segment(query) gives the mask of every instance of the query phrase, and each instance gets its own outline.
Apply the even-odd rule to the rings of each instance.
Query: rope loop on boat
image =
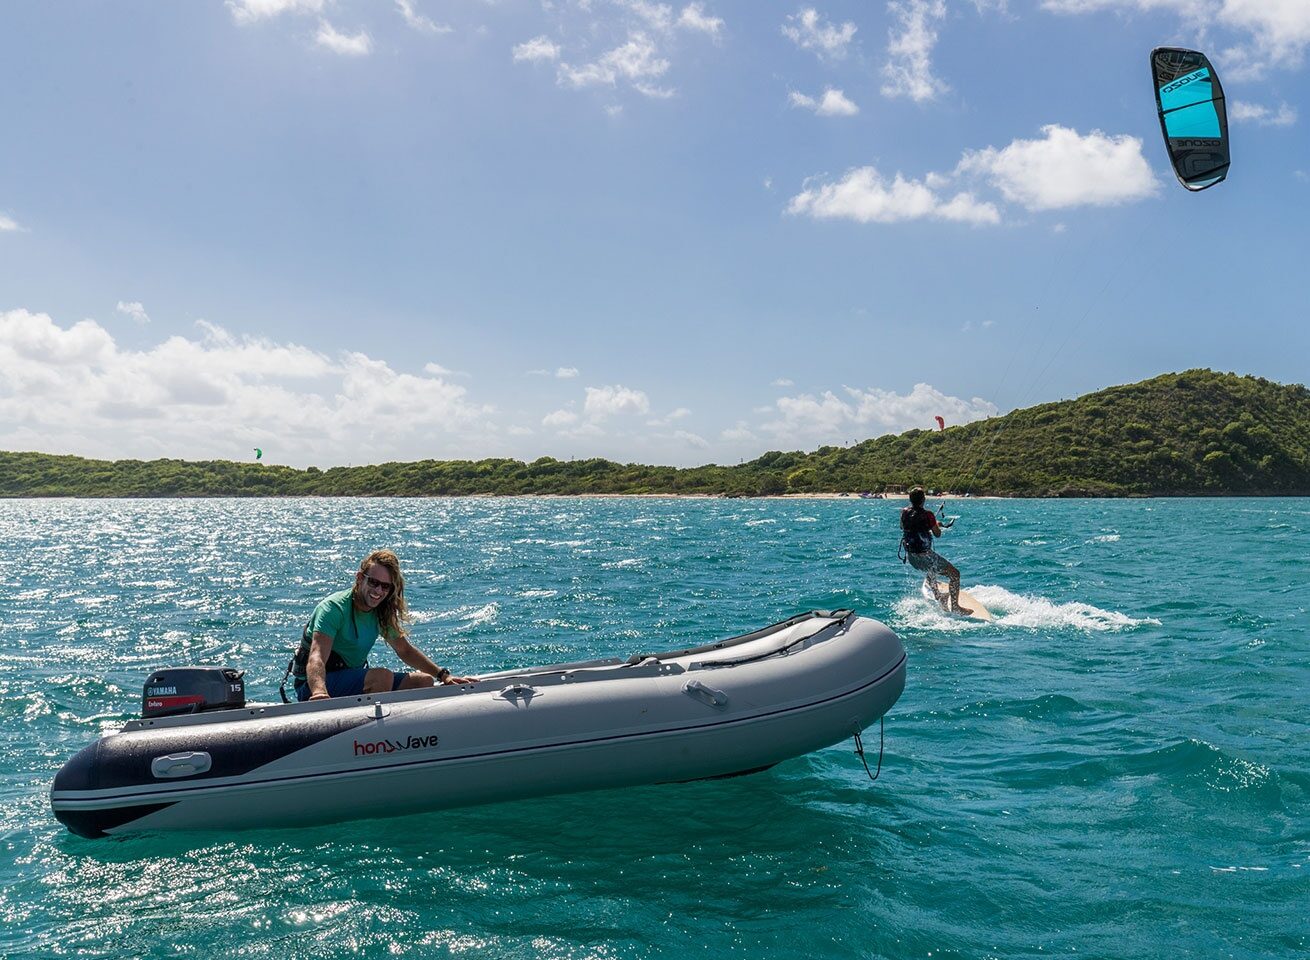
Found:
[[[864,751],[861,733],[857,730],[854,735],[855,745],[855,752],[862,762],[871,782],[876,780],[880,774],[885,742],[884,731],[884,718],[880,716],[880,744],[876,772],[870,773]]]

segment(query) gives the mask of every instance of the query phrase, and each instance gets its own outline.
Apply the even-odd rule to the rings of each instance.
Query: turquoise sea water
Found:
[[[943,618],[920,597],[918,579],[895,559],[897,503],[866,500],[471,499],[467,500],[0,501],[0,957],[788,957],[882,958],[1099,957],[1305,957],[1310,950],[1310,502],[1303,500],[953,501],[947,511],[963,516],[941,546],[999,618],[994,626]],[[405,563],[416,643],[443,663],[468,672],[709,642],[812,608],[851,607],[891,624],[909,650],[907,690],[887,718],[882,776],[871,784],[847,743],[737,780],[612,791],[298,830],[148,835],[93,841],[71,836],[50,815],[47,793],[52,775],[74,751],[137,714],[145,674],[157,666],[220,663],[246,668],[251,699],[270,702],[293,641],[316,599],[347,584],[357,560],[372,546],[392,546]],[[386,813],[385,794],[360,815]]]

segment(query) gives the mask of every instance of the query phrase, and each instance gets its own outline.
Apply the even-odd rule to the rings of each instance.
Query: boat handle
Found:
[[[527,684],[515,683],[505,688],[500,692],[499,696],[507,700],[511,700],[520,698],[529,699],[538,695],[538,691],[532,686]]]
[[[212,761],[210,754],[201,751],[172,754],[154,758],[151,764],[151,771],[155,778],[180,778],[207,772],[211,769]]]
[[[710,705],[717,707],[727,706],[728,695],[721,690],[711,687],[696,679],[690,679],[683,685],[683,692]]]

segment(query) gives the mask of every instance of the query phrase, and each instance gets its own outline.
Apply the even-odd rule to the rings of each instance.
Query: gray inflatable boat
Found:
[[[77,753],[57,774],[50,793],[54,814],[73,832],[90,838],[129,831],[284,827],[486,803],[575,791],[722,777],[754,772],[856,735],[888,711],[904,688],[906,654],[896,634],[879,622],[845,611],[809,612],[748,634],[697,648],[501,672],[469,684],[293,704],[246,705],[213,710],[212,698],[156,686],[155,694],[172,694],[196,713],[134,720]],[[222,673],[236,690],[241,675],[226,669]],[[147,685],[146,708],[160,703]]]

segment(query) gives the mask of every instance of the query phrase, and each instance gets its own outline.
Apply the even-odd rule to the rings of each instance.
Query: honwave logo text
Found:
[[[436,734],[428,736],[409,736],[402,740],[395,740],[387,739],[370,742],[353,741],[354,755],[359,756],[364,755],[387,754],[401,751],[434,748],[438,745],[439,739]]]
[[[177,694],[177,688],[174,686],[159,686],[157,687],[151,687],[147,689],[147,696],[160,696],[173,695]]]

